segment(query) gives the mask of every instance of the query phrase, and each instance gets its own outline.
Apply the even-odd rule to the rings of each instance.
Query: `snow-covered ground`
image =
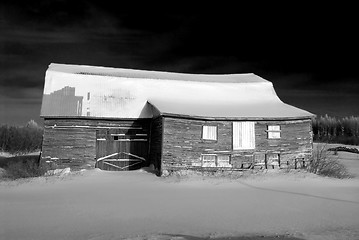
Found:
[[[326,178],[302,172],[283,173],[270,172],[237,178],[218,178],[196,175],[177,177],[160,178],[151,173],[142,170],[127,172],[107,172],[96,169],[60,177],[39,178],[30,180],[6,182],[0,182],[0,240],[23,239],[97,239],[183,239],[172,235],[184,235],[202,237],[209,237],[288,234],[301,239],[359,239],[359,178],[341,180]]]

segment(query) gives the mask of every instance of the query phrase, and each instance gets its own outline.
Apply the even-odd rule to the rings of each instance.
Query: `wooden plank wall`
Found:
[[[150,163],[154,165],[155,169],[160,170],[161,170],[162,149],[162,144],[163,144],[162,140],[163,136],[163,117],[158,117],[154,119],[153,119],[151,123],[151,128],[150,149]]]
[[[48,162],[47,163],[55,165],[55,167],[60,168],[70,167],[75,170],[85,168],[92,168],[95,166],[96,152],[96,131],[102,131],[108,129],[114,129],[126,127],[143,127],[148,129],[151,119],[135,120],[123,120],[125,121],[115,120],[89,119],[44,119],[44,132],[42,150],[42,163]]]
[[[312,154],[313,138],[311,122],[310,120],[298,120],[296,121],[265,121],[257,122],[256,127],[256,152],[264,154],[267,153],[271,153],[280,154],[280,159],[283,164],[287,162],[291,165],[295,165],[294,164],[295,159],[304,159],[302,160],[307,161],[311,158]],[[267,125],[281,125],[281,139],[267,139]]]
[[[67,129],[45,128],[42,149],[42,161],[46,161],[51,164],[53,164],[58,168],[63,168],[70,167],[73,169],[94,167],[95,162],[96,150],[96,133],[94,130],[81,128],[75,129]]]
[[[199,169],[204,170],[201,166],[201,155],[204,154],[230,155],[231,159],[232,169],[241,169],[249,163],[264,162],[265,158],[271,154],[280,154],[281,161],[293,165],[295,160],[299,158],[306,161],[310,159],[312,152],[312,133],[310,120],[274,121],[255,121],[255,149],[251,150],[239,150],[233,151],[232,140],[232,121],[210,121],[164,117],[164,125],[162,165],[162,170],[191,169]],[[202,125],[218,125],[218,136],[217,141],[209,141],[201,139]],[[280,139],[267,139],[267,125],[280,125],[282,130]]]
[[[196,120],[173,118],[165,117],[164,120],[163,153],[162,160],[163,170],[169,169],[170,170],[180,168],[197,168],[192,165],[201,165],[201,154],[206,154],[213,153],[216,151],[227,151],[228,153],[232,152],[232,122],[220,121],[210,121]],[[201,137],[203,125],[217,125],[218,132],[217,141],[207,140],[202,140]]]

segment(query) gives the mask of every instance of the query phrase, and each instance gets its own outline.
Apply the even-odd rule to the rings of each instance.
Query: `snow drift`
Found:
[[[270,173],[239,178],[217,178],[200,176],[159,178],[152,174],[142,170],[130,172],[107,172],[96,169],[75,175],[71,174],[65,177],[40,178],[25,182],[0,182],[0,239],[127,239],[146,239],[163,234],[180,234],[196,236],[232,236],[258,234],[268,235],[277,234],[290,234],[302,238],[315,239],[319,236],[329,239],[352,239],[359,234],[359,183],[358,179],[339,180],[319,177],[305,173],[279,175]]]

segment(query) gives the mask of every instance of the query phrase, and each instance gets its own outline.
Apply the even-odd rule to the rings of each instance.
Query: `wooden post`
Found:
[[[265,169],[269,169],[267,167],[267,154],[265,154]]]
[[[281,165],[280,154],[278,154],[278,167],[279,169]]]

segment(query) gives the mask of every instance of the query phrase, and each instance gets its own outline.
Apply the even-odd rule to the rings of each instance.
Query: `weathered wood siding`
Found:
[[[241,169],[257,165],[262,166],[269,164],[273,155],[279,155],[279,160],[282,166],[288,166],[295,167],[294,165],[300,161],[307,161],[311,157],[312,151],[312,133],[310,120],[274,121],[255,121],[255,149],[251,150],[233,150],[232,136],[233,126],[233,121],[211,121],[187,119],[164,117],[163,124],[163,142],[162,165],[162,170],[191,169],[203,169],[202,164],[202,154],[213,154],[222,158],[230,157],[231,166],[223,169]],[[217,141],[203,140],[201,135],[203,125],[216,125],[218,130]],[[267,125],[281,125],[281,139],[268,139],[267,134]],[[210,170],[219,169],[218,168],[208,168],[205,170]]]
[[[148,132],[149,148],[149,163],[154,164],[155,168],[159,170],[195,169],[208,170],[225,169],[234,170],[252,167],[270,167],[273,160],[278,161],[282,167],[295,167],[310,159],[312,152],[312,133],[310,120],[272,121],[255,121],[255,149],[247,150],[233,150],[233,121],[198,120],[169,117],[158,117],[154,119],[119,121],[121,120],[77,119],[45,119],[44,123],[45,127],[43,143],[42,162],[48,162],[54,164],[59,168],[68,167],[75,169],[95,167],[96,155],[100,153],[96,149],[96,135],[112,132],[127,134],[131,128],[140,126]],[[202,140],[202,125],[217,126],[217,140]],[[281,139],[268,139],[267,125],[281,125]],[[215,167],[211,166],[210,159],[214,154],[217,158]],[[209,154],[205,167],[203,167],[202,154]],[[226,159],[231,163],[226,165]],[[101,156],[105,154],[101,152]]]
[[[71,167],[72,169],[91,168],[95,167],[96,157],[96,130],[98,133],[108,130],[116,130],[126,133],[129,129],[139,126],[149,130],[150,119],[138,120],[111,120],[89,119],[47,119],[44,120],[44,132],[42,150],[42,163],[54,164],[57,168]]]
[[[311,158],[312,154],[313,144],[313,135],[312,131],[311,120],[299,120],[295,121],[265,121],[257,122],[256,127],[256,154],[280,154],[280,160],[283,165],[288,164],[295,167],[296,161],[307,161]],[[267,131],[267,125],[281,125],[281,139],[268,139],[266,129]],[[302,162],[298,162],[297,164],[302,164]]]
[[[151,124],[151,128],[150,149],[150,163],[154,165],[155,169],[160,170],[161,168],[162,151],[163,137],[163,119],[161,116],[152,120]]]

